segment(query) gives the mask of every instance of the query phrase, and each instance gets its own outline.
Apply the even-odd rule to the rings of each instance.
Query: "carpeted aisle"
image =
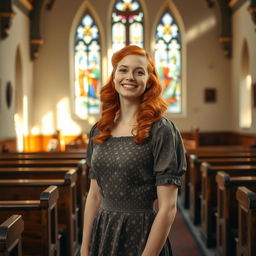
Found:
[[[200,250],[198,249],[197,245],[186,224],[180,212],[179,211],[178,209],[176,217],[173,224],[171,231],[169,235],[169,240],[170,238],[173,254],[173,256],[201,256]]]

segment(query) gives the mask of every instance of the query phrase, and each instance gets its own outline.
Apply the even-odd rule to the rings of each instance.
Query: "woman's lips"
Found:
[[[137,88],[137,85],[131,84],[122,84],[122,88],[123,87],[126,89],[132,89]]]

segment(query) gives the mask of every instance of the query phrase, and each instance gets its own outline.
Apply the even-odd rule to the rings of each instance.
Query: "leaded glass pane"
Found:
[[[112,15],[112,48],[113,52],[114,52],[129,44],[137,45],[143,48],[143,40],[144,36],[143,25],[143,13],[140,5],[138,1],[134,0],[119,0],[116,1]]]
[[[158,72],[163,88],[163,97],[167,100],[168,104],[168,112],[177,113],[181,113],[181,102],[182,104],[181,97],[182,97],[181,90],[181,52],[180,33],[178,27],[170,13],[166,12],[162,17],[157,27],[156,32],[155,57],[155,63],[158,68]]]
[[[140,7],[139,3],[137,1],[129,0],[123,0],[121,1],[117,1],[116,5],[116,9],[120,11],[124,11],[128,10],[133,11],[138,10]]]
[[[134,24],[130,25],[130,43],[136,45],[141,46],[139,47],[144,47],[142,46],[143,38],[143,28],[142,24],[138,23],[132,23]]]
[[[125,27],[126,26],[121,23],[117,23],[113,25],[113,34],[112,32],[113,40],[112,38],[113,44],[113,50],[114,52],[124,47],[125,45]]]
[[[100,37],[98,28],[90,14],[86,14],[83,18],[80,25],[77,28],[75,48],[75,112],[80,118],[85,119],[91,114],[98,114],[100,110],[99,94],[101,82],[101,49],[99,39]]]

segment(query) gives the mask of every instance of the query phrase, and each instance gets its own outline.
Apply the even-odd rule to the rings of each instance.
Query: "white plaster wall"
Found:
[[[255,83],[256,81],[256,53],[255,49],[256,43],[256,26],[253,22],[251,17],[248,12],[249,1],[246,1],[241,8],[234,13],[233,18],[233,47],[232,70],[232,76],[231,74],[232,82],[232,100],[233,114],[232,118],[233,130],[238,132],[253,133],[255,134],[256,130],[256,109],[253,107],[252,118],[252,128],[243,128],[243,129],[239,127],[239,90],[240,80],[242,75],[241,64],[242,49],[244,40],[246,40],[248,44],[249,56],[249,71],[252,77],[252,82]]]
[[[230,85],[230,61],[225,57],[218,39],[220,32],[219,15],[217,7],[209,9],[205,1],[193,1],[193,5],[189,5],[186,0],[175,0],[174,2],[183,18],[186,32],[185,37],[187,44],[186,69],[187,69],[187,93],[186,97],[187,103],[187,116],[180,118],[172,118],[182,131],[188,131],[193,127],[199,127],[201,131],[229,131],[231,128],[229,97]],[[204,88],[216,88],[217,92],[217,103],[204,103]]]
[[[17,47],[20,47],[21,58],[22,72],[23,72],[22,76],[23,94],[19,97],[27,96],[28,102],[28,122],[25,126],[29,126],[31,121],[29,118],[31,115],[32,103],[31,99],[32,99],[33,70],[33,64],[30,60],[29,45],[29,18],[17,8],[14,6],[15,17],[12,20],[12,24],[10,29],[8,38],[0,41],[0,79],[1,83],[0,100],[0,138],[12,138],[16,136],[14,125],[15,103],[15,63]],[[9,110],[6,105],[5,96],[5,88],[8,81],[12,82],[13,88],[13,93],[12,104]]]
[[[187,76],[187,97],[186,116],[180,117],[169,116],[178,126],[183,131],[188,131],[194,126],[200,127],[201,131],[226,131],[232,128],[230,116],[231,109],[229,104],[230,82],[230,60],[226,59],[218,39],[220,31],[220,27],[216,19],[217,15],[216,9],[209,9],[205,1],[199,0],[194,0],[192,5],[188,5],[186,0],[177,0],[173,1],[161,0],[157,1],[151,0],[147,0],[142,7],[146,7],[145,18],[149,23],[145,29],[147,34],[145,38],[153,38],[155,31],[154,24],[158,21],[160,13],[164,9],[164,5],[172,5],[173,3],[177,6],[177,10],[183,18],[185,34],[183,35],[184,39],[187,43],[185,69]],[[77,120],[72,114],[72,104],[70,95],[70,58],[69,54],[70,36],[70,32],[74,26],[74,19],[78,11],[81,12],[81,6],[87,4],[92,8],[103,34],[102,42],[103,46],[103,54],[107,54],[109,41],[107,36],[110,36],[108,27],[110,10],[109,6],[113,4],[113,0],[104,0],[87,1],[77,0],[75,1],[64,0],[55,2],[53,10],[49,11],[43,10],[42,19],[42,36],[46,43],[40,48],[40,56],[35,62],[35,68],[34,121],[33,125],[40,128],[40,132],[47,133],[54,133],[56,129],[61,128],[65,134],[73,134],[78,133],[82,130],[88,131],[91,125],[86,121]],[[204,88],[217,88],[217,103],[204,103]],[[150,44],[146,44],[146,48],[150,51]]]
[[[76,1],[62,0],[64,1],[56,1],[52,10],[48,11],[44,8],[42,12],[42,23],[41,30],[42,36],[45,42],[40,49],[40,56],[35,62],[35,74],[34,72],[36,90],[34,96],[35,101],[34,122],[34,127],[39,128],[39,132],[43,134],[51,134],[55,133],[56,129],[62,129],[64,134],[79,134],[86,123],[85,121],[76,120],[72,115],[70,97],[70,74],[69,69],[70,65],[69,52],[69,41],[70,31],[74,17],[83,1],[82,0]],[[62,119],[62,125],[59,124]]]

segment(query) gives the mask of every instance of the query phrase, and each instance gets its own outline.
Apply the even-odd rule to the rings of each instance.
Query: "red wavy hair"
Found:
[[[152,124],[160,119],[163,115],[167,108],[167,104],[163,99],[161,95],[162,89],[156,70],[154,63],[151,57],[147,54],[145,50],[137,46],[133,45],[129,45],[116,52],[112,57],[111,62],[112,62],[113,70],[109,79],[106,85],[102,87],[100,95],[100,99],[102,103],[102,110],[101,117],[97,125],[97,127],[100,132],[100,134],[94,137],[94,142],[99,143],[103,143],[111,135],[111,131],[115,124],[114,120],[116,116],[120,111],[119,96],[115,89],[113,80],[118,63],[127,55],[136,55],[145,56],[148,61],[148,69],[149,77],[147,83],[147,88],[141,97],[141,102],[138,108],[137,113],[137,124],[131,133],[135,134],[135,143],[140,144],[149,136],[150,129]]]

